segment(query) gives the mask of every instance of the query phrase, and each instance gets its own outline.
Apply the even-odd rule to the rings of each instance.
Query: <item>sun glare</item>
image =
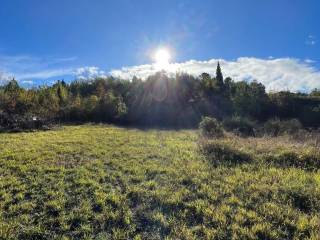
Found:
[[[170,57],[171,59],[170,53],[167,49],[163,48],[159,49],[155,52],[154,59],[157,66],[163,68],[167,66],[168,64],[169,66]]]

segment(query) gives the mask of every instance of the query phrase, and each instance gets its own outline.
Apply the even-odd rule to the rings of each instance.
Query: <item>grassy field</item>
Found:
[[[172,131],[126,129],[107,125],[84,125],[82,126],[68,126],[52,131],[28,133],[0,134],[0,239],[320,239],[320,174],[316,157],[320,150],[311,144],[293,142],[287,138],[267,139],[241,138],[230,135],[219,140],[213,140],[221,151],[221,146],[235,150],[234,158],[245,156],[245,161],[226,164],[213,161],[218,156],[213,153],[205,155],[198,149],[198,132],[190,130]],[[286,162],[286,157],[294,154],[293,159],[304,160],[303,155],[312,156],[307,165]],[[223,147],[222,155],[226,152]]]

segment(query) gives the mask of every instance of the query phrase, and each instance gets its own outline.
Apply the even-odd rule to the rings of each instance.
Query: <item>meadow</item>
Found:
[[[311,141],[299,142],[289,137],[259,138],[243,138],[228,134],[220,139],[208,140],[199,139],[198,130],[161,130],[125,128],[102,124],[76,126],[64,126],[54,130],[20,133],[0,133],[0,239],[315,239],[320,239],[320,182],[319,147]]]

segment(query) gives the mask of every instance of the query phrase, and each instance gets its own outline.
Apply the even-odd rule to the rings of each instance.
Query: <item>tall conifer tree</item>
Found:
[[[221,69],[219,61],[217,66],[216,73],[216,79],[217,85],[220,89],[221,90],[223,89],[224,85],[223,79],[223,75]]]

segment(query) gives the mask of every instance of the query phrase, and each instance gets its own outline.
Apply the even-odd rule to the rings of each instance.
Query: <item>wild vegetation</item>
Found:
[[[243,137],[224,131],[223,137],[202,137],[197,130],[148,130],[129,128],[121,128],[109,125],[97,124],[91,125],[65,126],[54,130],[23,133],[0,133],[0,239],[315,239],[319,239],[320,219],[320,198],[319,143],[308,136],[306,140],[288,135],[257,137]]]
[[[0,147],[0,239],[320,239],[320,98],[319,89],[309,93],[294,93],[288,92],[266,93],[264,86],[257,82],[235,82],[230,78],[224,79],[219,64],[215,78],[205,73],[197,78],[186,74],[178,74],[171,78],[162,71],[143,81],[136,78],[129,80],[116,79],[112,77],[67,83],[59,81],[53,85],[30,89],[21,88],[14,79],[0,89]],[[24,131],[35,129],[52,130],[50,131]],[[114,123],[118,126],[102,124],[98,122]],[[199,130],[193,129],[199,125]]]
[[[53,86],[43,86],[33,89],[22,89],[15,80],[10,81],[7,85],[0,87],[0,127],[13,130],[40,128],[51,123],[64,122],[104,122],[139,126],[192,127],[196,127],[203,116],[212,116],[220,120],[240,116],[254,122],[262,124],[269,119],[275,119],[286,120],[294,118],[301,122],[302,126],[315,128],[320,126],[320,95],[317,89],[308,94],[304,93],[279,92],[275,93],[266,93],[264,86],[256,81],[248,82],[234,82],[230,77],[224,78],[219,64],[218,64],[215,77],[203,72],[198,78],[187,74],[177,74],[173,77],[168,76],[165,72],[160,72],[149,77],[144,81],[135,77],[129,80],[117,79],[113,77],[74,81],[67,85],[64,81],[57,81]]]

